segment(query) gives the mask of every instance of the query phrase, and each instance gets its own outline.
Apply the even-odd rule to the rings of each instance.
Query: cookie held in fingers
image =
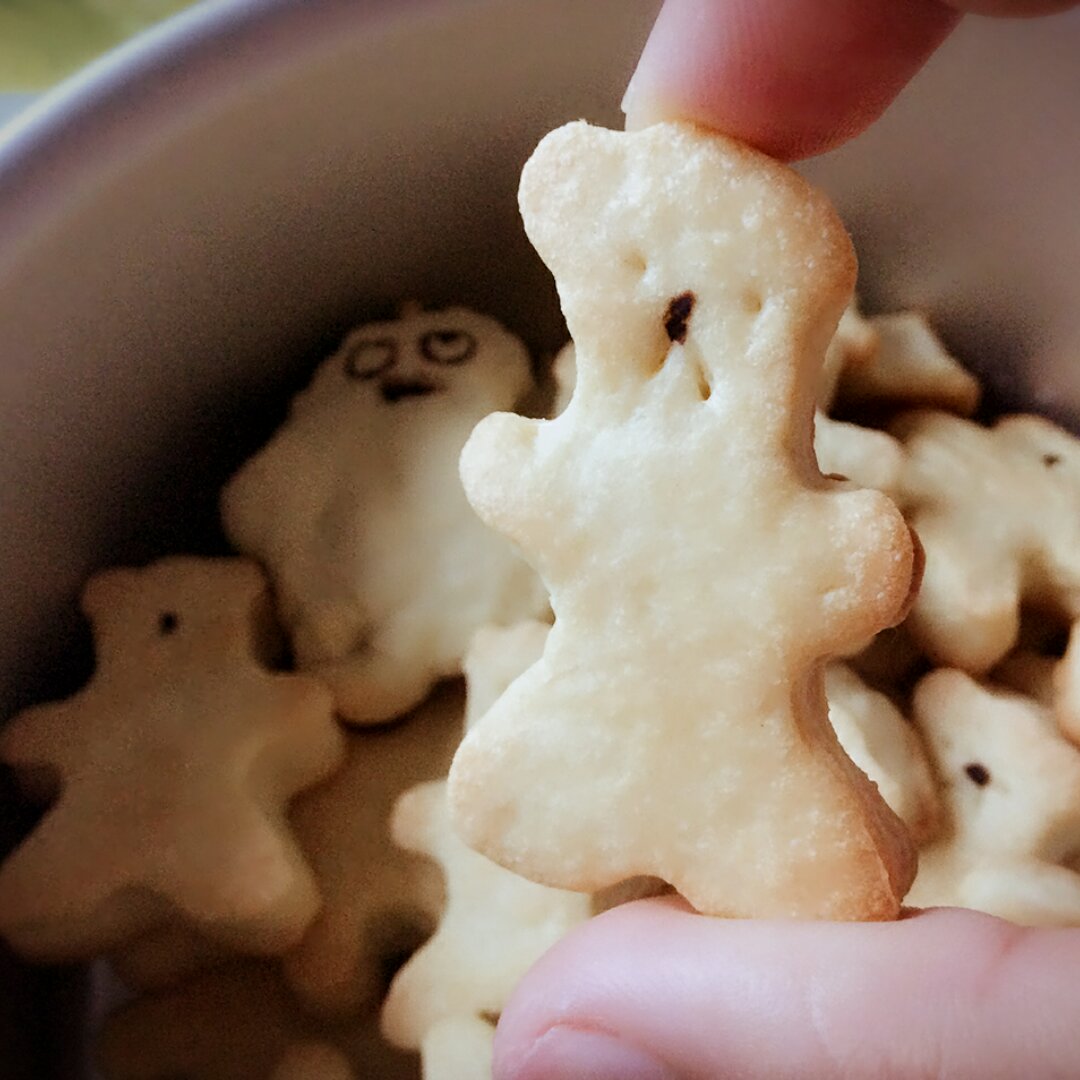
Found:
[[[894,917],[915,870],[905,828],[840,747],[828,722],[820,659],[850,649],[904,616],[919,562],[910,531],[888,498],[822,478],[812,453],[813,417],[824,352],[852,290],[856,267],[850,243],[831,206],[796,174],[736,142],[683,125],[665,124],[632,133],[605,131],[577,122],[546,136],[523,171],[520,200],[527,233],[554,274],[577,355],[577,383],[568,408],[552,422],[496,414],[478,425],[461,457],[467,495],[484,521],[516,541],[550,588],[556,620],[542,656],[467,734],[450,773],[450,797],[455,823],[468,844],[518,873],[554,887],[592,892],[639,875],[666,880],[702,912],[725,915],[874,919]]]
[[[288,418],[269,443],[240,469],[221,494],[224,531],[238,550],[258,558],[269,569],[298,668],[318,674],[330,685],[341,718],[361,725],[399,717],[421,702],[438,679],[457,674],[472,632],[483,623],[513,621],[543,613],[547,595],[535,575],[508,544],[482,527],[464,499],[455,463],[475,422],[494,410],[514,408],[534,388],[528,353],[520,341],[493,319],[462,307],[428,312],[414,305],[405,308],[399,319],[368,324],[353,331],[292,404]]]
[[[1021,695],[985,688],[961,671],[941,669],[924,678],[914,695],[914,713],[941,782],[948,820],[940,839],[920,853],[919,873],[907,902],[919,906],[955,905],[976,909],[1026,925],[1080,925],[1080,875],[1065,867],[1080,851],[1080,750],[1062,737],[1049,710]]]
[[[48,769],[59,778],[59,796],[34,830],[0,867],[0,930],[18,952],[38,959],[76,959],[103,952],[175,918],[221,943],[246,952],[282,952],[299,939],[320,905],[315,882],[284,820],[290,798],[329,775],[341,762],[342,742],[327,689],[310,677],[269,672],[254,655],[270,612],[267,586],[257,566],[245,560],[177,557],[139,569],[111,569],[91,578],[82,599],[94,633],[98,667],[88,686],[68,700],[28,710],[14,718],[0,737],[0,756],[17,769]]]

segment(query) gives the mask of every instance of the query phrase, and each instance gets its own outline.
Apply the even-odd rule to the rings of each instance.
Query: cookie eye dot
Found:
[[[397,358],[397,344],[391,337],[379,339],[365,339],[356,342],[349,347],[344,359],[344,370],[347,377],[364,381],[372,379],[383,373],[393,366]]]
[[[663,322],[665,332],[672,343],[685,344],[688,331],[688,323],[696,302],[696,295],[689,290],[671,299],[666,310]]]
[[[180,621],[177,613],[170,611],[166,611],[159,616],[158,623],[158,629],[161,636],[169,636],[173,634],[178,630]]]
[[[430,362],[442,365],[457,365],[465,362],[473,356],[478,348],[476,338],[468,332],[450,329],[429,331],[420,338],[420,350],[423,357]]]
[[[1042,456],[1042,462],[1045,467],[1052,468],[1058,465],[1061,461],[1060,455],[1051,453],[1047,453]]]
[[[977,762],[968,763],[964,768],[964,772],[973,783],[979,787],[984,787],[990,782],[991,778],[989,770],[983,765]]]

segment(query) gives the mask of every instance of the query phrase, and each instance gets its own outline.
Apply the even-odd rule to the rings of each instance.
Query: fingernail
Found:
[[[642,1051],[606,1034],[556,1026],[540,1037],[514,1074],[505,1080],[679,1080],[675,1073]]]

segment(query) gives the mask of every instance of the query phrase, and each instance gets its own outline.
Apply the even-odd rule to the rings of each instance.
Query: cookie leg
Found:
[[[1005,655],[1016,641],[1019,629],[1020,583],[1016,569],[1007,565],[987,565],[977,556],[978,546],[965,537],[954,537],[937,528],[933,522],[916,521],[916,529],[924,545],[926,560],[923,582],[909,621],[912,636],[938,665],[958,667],[972,674],[982,674]]]
[[[406,659],[387,653],[371,649],[330,664],[320,665],[311,670],[327,683],[334,697],[335,708],[341,719],[350,724],[363,725],[382,723],[404,715],[424,700],[439,675],[411,659]]]

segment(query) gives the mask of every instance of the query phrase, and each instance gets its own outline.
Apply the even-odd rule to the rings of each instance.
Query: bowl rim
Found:
[[[401,16],[463,0],[201,0],[108,52],[43,94],[0,129],[0,251],[9,266],[21,239],[31,236],[42,219],[110,175],[117,164],[167,136],[183,119],[223,105],[232,91],[251,80],[297,64],[312,49],[359,25],[401,20]]]

